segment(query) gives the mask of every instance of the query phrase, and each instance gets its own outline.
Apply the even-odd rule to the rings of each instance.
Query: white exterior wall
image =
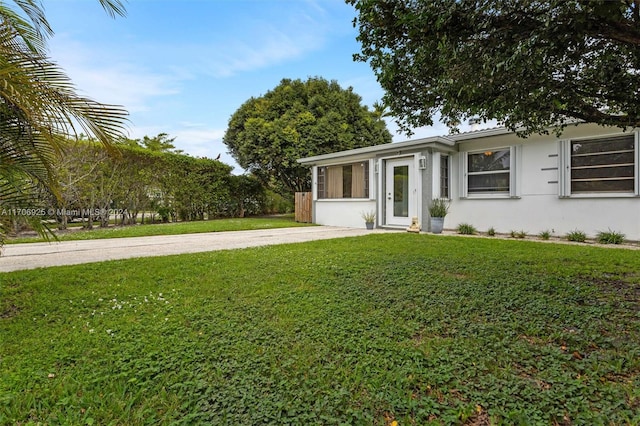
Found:
[[[336,199],[318,199],[317,182],[317,165],[312,168],[313,184],[313,223],[321,225],[350,227],[353,228],[366,228],[365,222],[362,216],[363,212],[376,211],[376,203],[377,183],[375,171],[375,162],[371,161],[369,167],[369,199],[350,198]],[[355,160],[351,159],[344,164],[352,162],[366,160],[361,157]],[[376,214],[376,226],[380,219],[378,214]]]
[[[352,199],[335,199],[333,200],[319,200],[315,201],[315,210],[314,223],[322,225],[340,226],[356,228],[365,228],[365,222],[362,217],[362,213],[368,211],[375,211],[376,207],[376,200]],[[377,214],[376,221],[379,219]]]
[[[454,229],[461,223],[470,223],[482,232],[492,227],[498,232],[523,231],[534,235],[547,230],[558,237],[574,230],[580,230],[593,237],[600,231],[610,230],[624,233],[629,240],[640,240],[640,198],[636,196],[609,194],[588,196],[583,195],[564,198],[559,198],[559,143],[561,139],[578,138],[619,133],[618,129],[609,129],[593,125],[582,125],[578,128],[570,127],[560,139],[552,135],[534,136],[524,140],[512,134],[460,143],[459,150],[451,164],[452,169],[451,178],[452,199],[449,214],[445,219],[445,228]],[[482,150],[519,144],[519,159],[512,173],[516,173],[517,198],[460,198],[462,183],[461,159],[464,151]]]

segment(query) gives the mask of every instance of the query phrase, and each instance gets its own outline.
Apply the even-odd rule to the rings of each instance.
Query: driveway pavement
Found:
[[[245,231],[220,232],[163,236],[158,236],[58,242],[50,243],[30,243],[5,245],[0,260],[0,272],[5,272],[43,267],[88,263],[119,259],[202,252],[298,242],[356,236],[385,231],[323,226],[288,228]]]

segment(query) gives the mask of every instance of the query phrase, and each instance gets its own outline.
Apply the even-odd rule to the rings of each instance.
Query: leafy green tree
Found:
[[[444,123],[453,128],[466,118],[496,119],[513,130],[521,129],[524,135],[540,132],[557,124],[559,129],[574,119],[625,128],[640,126],[640,104],[637,99],[640,88],[640,0],[530,0],[512,1],[490,0],[417,0],[413,1],[347,0],[358,11],[354,24],[359,30],[358,38],[363,50],[354,58],[370,64],[386,93],[383,100],[397,119],[401,128],[410,133],[409,128],[433,124],[433,116],[440,111]]]
[[[171,138],[165,133],[161,133],[153,137],[144,136],[142,139],[135,140],[139,145],[144,147],[149,150],[157,152],[168,152],[181,153],[181,150],[176,150],[174,143],[176,137]]]
[[[219,161],[203,158],[196,158],[181,154],[169,153],[163,153],[161,167],[157,174],[163,199],[159,206],[164,214],[170,214],[173,219],[188,221],[217,217],[219,213],[220,206],[228,203],[229,190],[227,186],[227,178],[233,168]]]
[[[109,147],[113,140],[121,137],[127,114],[121,107],[101,104],[77,94],[70,80],[61,69],[46,56],[47,40],[53,33],[40,2],[35,0],[15,0],[13,9],[5,3],[0,3],[0,210],[15,216],[15,208],[32,207],[37,195],[43,192],[59,195],[59,188],[52,172],[53,161],[61,152],[61,144],[69,135],[76,135],[79,128]],[[101,4],[110,15],[124,15],[124,9],[120,0],[100,0]],[[43,226],[39,216],[27,217],[32,227],[44,234],[46,230]],[[7,218],[0,220],[0,245],[6,232]]]
[[[251,175],[230,175],[228,178],[229,196],[229,200],[228,204],[230,217],[244,217],[247,215],[253,215],[262,214],[265,209],[266,196],[264,187],[256,177]]]
[[[223,140],[239,165],[256,176],[266,185],[274,185],[283,192],[308,190],[310,186],[310,174],[309,169],[296,163],[299,158],[343,150],[391,142],[391,137],[382,118],[361,104],[361,97],[353,92],[352,88],[342,89],[337,82],[318,78],[311,78],[306,81],[283,79],[277,87],[258,98],[250,98],[231,117],[228,128]]]

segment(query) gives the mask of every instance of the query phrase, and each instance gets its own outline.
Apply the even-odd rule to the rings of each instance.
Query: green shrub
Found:
[[[611,231],[610,229],[606,232],[602,231],[597,234],[596,241],[602,244],[620,244],[624,243],[625,239],[625,235],[615,231]]]
[[[512,230],[510,232],[510,237],[513,238],[523,239],[526,237],[527,233],[523,230],[518,231]]]
[[[545,231],[541,231],[538,235],[540,239],[545,240],[549,240],[551,235],[551,233],[547,230],[543,230]]]
[[[473,225],[465,223],[463,223],[458,225],[457,230],[458,234],[469,235],[473,235],[477,233],[476,229]]]
[[[586,240],[586,234],[582,231],[578,230],[574,230],[566,234],[565,238],[569,241],[578,242],[585,242]]]
[[[494,228],[492,227],[490,227],[487,231],[487,235],[492,237],[496,235],[496,232]]]
[[[433,199],[430,207],[429,208],[429,215],[432,217],[445,217],[448,212],[449,204],[448,199],[438,198]]]

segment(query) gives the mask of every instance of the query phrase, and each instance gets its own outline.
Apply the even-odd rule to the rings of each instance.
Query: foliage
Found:
[[[432,217],[441,218],[445,217],[448,212],[449,206],[449,200],[441,198],[434,198],[431,203],[429,207],[429,215]]]
[[[490,239],[474,239],[395,233],[252,249],[119,261],[0,274],[0,424],[361,424],[372,425],[403,424],[637,424],[640,420],[640,320],[637,294],[640,284],[636,251]]]
[[[232,116],[223,141],[238,164],[281,193],[303,191],[310,189],[310,169],[297,163],[299,158],[390,142],[391,136],[380,114],[369,111],[367,107],[361,105],[361,97],[353,92],[352,88],[342,89],[336,81],[329,82],[321,78],[311,78],[306,81],[283,79],[278,86],[261,97],[248,99]]]
[[[532,0],[509,2],[490,0],[421,0],[409,2],[393,2],[377,0],[346,0],[355,7],[358,14],[354,24],[358,29],[362,52],[354,56],[357,60],[370,63],[386,93],[383,100],[404,130],[432,124],[434,115],[439,112],[444,123],[455,129],[460,122],[473,116],[486,120],[494,119],[523,134],[542,132],[552,126],[565,125],[574,119],[626,128],[640,126],[640,113],[636,94],[639,88],[640,48],[640,1]]]
[[[495,228],[491,227],[487,230],[487,235],[492,237],[496,235],[496,233]]]
[[[513,230],[511,230],[510,233],[511,238],[523,239],[526,238],[527,234],[524,230],[517,231]]]
[[[286,194],[282,195],[268,188],[265,191],[265,195],[264,214],[287,213],[294,213],[295,209],[295,203],[292,194]]]
[[[551,235],[550,231],[546,230],[542,231],[538,235],[540,239],[545,240],[549,240]]]
[[[609,229],[608,231],[601,231],[597,233],[596,240],[597,242],[603,244],[623,244],[625,240],[625,235],[619,232],[613,231]]]
[[[473,235],[477,233],[476,229],[473,225],[465,223],[460,223],[457,228],[457,232],[458,234],[469,235]]]
[[[375,222],[376,212],[375,210],[372,210],[368,211],[363,211],[361,214],[362,218],[364,219],[366,223],[373,223]]]
[[[585,242],[586,240],[586,234],[582,231],[578,230],[575,230],[568,232],[565,237],[568,241],[577,242]]]
[[[249,215],[253,216],[261,214],[265,212],[266,194],[265,188],[262,184],[255,176],[249,175],[229,175],[227,182],[229,191],[230,201],[228,204],[228,215],[231,217],[245,217],[245,215]]]
[[[34,201],[45,192],[56,198],[60,189],[52,175],[54,159],[60,154],[62,140],[71,135],[76,136],[78,128],[93,136],[104,145],[109,146],[123,134],[127,112],[119,106],[101,104],[78,94],[67,75],[47,57],[47,39],[53,32],[47,20],[41,2],[16,0],[14,9],[4,3],[0,4],[0,93],[0,208],[10,212],[21,209],[38,207]],[[99,0],[102,5],[111,15],[125,13],[120,0]],[[48,230],[37,215],[19,218],[28,222],[32,228],[43,234]],[[0,219],[0,246],[8,229],[7,224],[17,221],[16,215],[12,214],[7,218]]]

